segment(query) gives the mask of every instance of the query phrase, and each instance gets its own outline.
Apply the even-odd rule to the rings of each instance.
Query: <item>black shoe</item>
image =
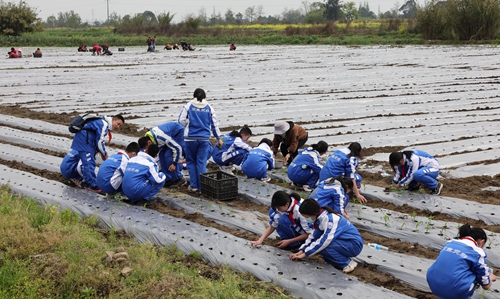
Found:
[[[408,187],[408,189],[407,190],[412,192],[419,191],[420,189],[420,183],[416,184],[414,186]]]
[[[431,194],[435,195],[439,195],[443,187],[443,184],[439,182],[438,183],[436,187],[431,193]]]
[[[152,198],[148,200],[144,199],[140,199],[140,200],[134,202],[133,204],[139,206],[149,206],[153,204],[157,203],[157,199],[156,197],[152,197]]]
[[[173,181],[172,182],[168,187],[171,188],[177,188],[181,186],[185,183],[186,183],[186,180],[185,179],[181,177],[180,179]]]

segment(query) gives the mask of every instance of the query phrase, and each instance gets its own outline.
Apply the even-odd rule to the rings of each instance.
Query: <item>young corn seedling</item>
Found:
[[[414,222],[418,222],[416,220],[416,216],[417,216],[416,212],[413,212],[411,215],[413,223]]]
[[[389,217],[386,213],[386,215],[384,215],[383,220],[384,218],[385,225],[388,226],[389,225],[388,221],[389,223]]]
[[[400,228],[402,231],[404,227],[406,223],[406,222],[404,221],[401,226]]]
[[[427,222],[427,224],[425,228],[426,232],[424,233],[429,234],[429,231],[431,227],[431,223],[429,222]]]

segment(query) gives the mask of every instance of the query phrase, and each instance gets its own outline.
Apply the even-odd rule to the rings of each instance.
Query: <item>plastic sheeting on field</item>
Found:
[[[141,242],[149,242],[160,245],[175,245],[181,250],[186,253],[197,251],[212,264],[227,264],[237,270],[250,272],[258,278],[265,281],[269,281],[288,290],[297,297],[312,298],[355,298],[372,296],[376,298],[410,298],[386,289],[365,284],[342,273],[330,266],[307,261],[301,262],[293,262],[288,259],[288,253],[272,247],[252,248],[247,241],[217,230],[213,228],[204,227],[196,223],[162,214],[146,208],[116,202],[99,195],[82,190],[69,187],[59,183],[43,179],[34,175],[0,166],[0,184],[10,184],[11,189],[15,192],[35,198],[42,204],[51,204],[58,205],[63,209],[70,209],[84,216],[93,216],[98,218],[103,225],[125,231],[134,236]]]

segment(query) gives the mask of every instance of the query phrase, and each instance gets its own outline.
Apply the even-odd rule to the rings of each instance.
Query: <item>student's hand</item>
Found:
[[[284,161],[287,162],[288,162],[288,161],[290,158],[290,154],[289,153],[284,157]]]
[[[367,203],[367,199],[358,192],[358,194],[355,194],[356,198],[362,202],[363,203]]]
[[[171,164],[168,169],[168,171],[172,172],[176,170],[176,165],[175,164]]]
[[[282,240],[277,243],[278,244],[278,248],[284,248],[290,245],[291,241],[290,243],[290,240]]]
[[[295,261],[300,260],[306,258],[306,254],[301,251],[298,252],[290,255],[290,260]]]
[[[109,156],[110,155],[102,155],[101,153],[101,157],[104,162]]]
[[[343,216],[348,220],[350,220],[350,218],[348,214],[347,215],[347,211],[346,213],[345,211]]]
[[[222,139],[219,139],[218,141],[220,147],[221,145],[222,147],[223,143]]]
[[[254,241],[250,242],[250,244],[253,248],[254,247],[258,246],[262,244],[262,241],[260,240],[256,240],[258,241]]]

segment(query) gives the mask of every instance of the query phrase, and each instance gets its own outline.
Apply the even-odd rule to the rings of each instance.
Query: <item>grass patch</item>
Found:
[[[140,244],[122,232],[114,230],[107,231],[99,229],[95,218],[81,218],[73,212],[52,205],[40,206],[32,199],[13,194],[7,186],[0,186],[0,298],[292,298],[274,285],[259,281],[247,273],[239,273],[224,265],[209,266],[196,252],[186,256],[174,247],[161,247],[150,244]]]

